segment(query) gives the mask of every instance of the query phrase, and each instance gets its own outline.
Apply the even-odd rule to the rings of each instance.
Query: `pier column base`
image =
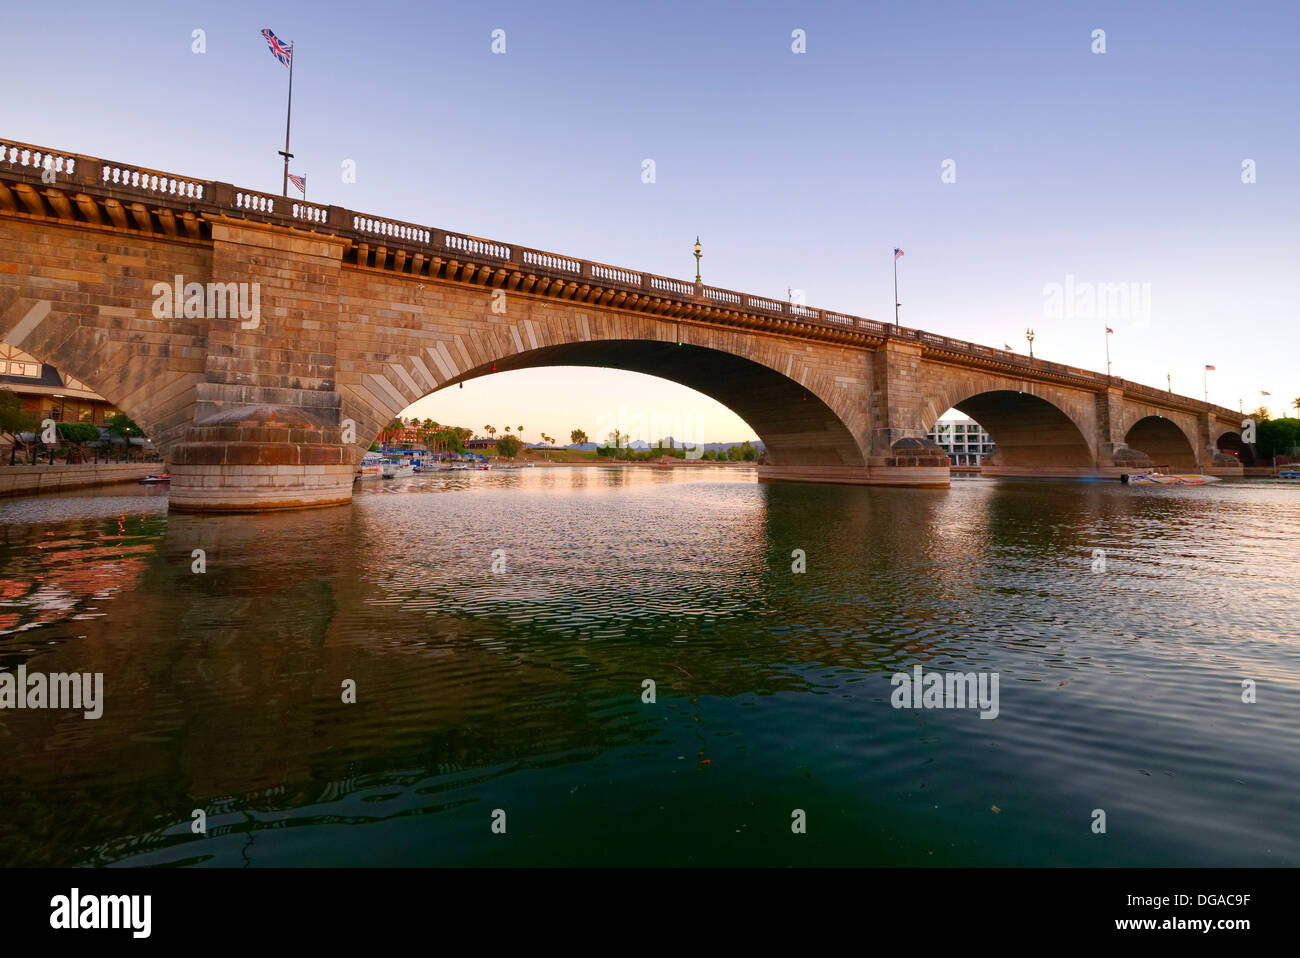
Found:
[[[170,461],[169,466],[172,477],[168,501],[169,510],[188,512],[259,512],[341,505],[351,502],[354,474],[354,468],[350,465],[199,465]]]
[[[1237,457],[1224,453],[1216,452],[1212,457],[1209,464],[1204,469],[1205,474],[1217,477],[1242,478],[1245,474],[1243,465]]]
[[[351,502],[357,451],[341,442],[339,426],[318,421],[329,417],[299,409],[230,408],[187,430],[186,439],[165,450],[171,476],[169,509],[192,512],[253,512],[320,507]]]
[[[873,465],[868,468],[839,466],[789,466],[761,465],[757,467],[759,481],[792,481],[860,485],[936,487],[948,487],[950,483],[950,471],[945,459],[943,466],[929,465]]]

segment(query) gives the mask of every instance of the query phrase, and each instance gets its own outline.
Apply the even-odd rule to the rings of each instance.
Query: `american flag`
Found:
[[[896,260],[904,255],[904,251],[898,248],[894,248],[894,256],[895,260]]]
[[[1110,327],[1106,327],[1106,333],[1109,334],[1114,334],[1114,330]]]
[[[1261,396],[1271,396],[1271,393],[1267,391],[1261,391]]]
[[[1004,348],[1008,351],[1014,351],[1012,346],[1009,344],[1004,344]]]
[[[1216,366],[1207,364],[1204,369],[1207,371],[1216,371]]]
[[[270,50],[277,60],[287,67],[291,66],[292,56],[292,43],[286,43],[275,36],[271,29],[267,28],[259,31],[266,41]]]
[[[306,177],[289,174],[288,178],[295,188],[299,190],[305,198],[306,186]]]

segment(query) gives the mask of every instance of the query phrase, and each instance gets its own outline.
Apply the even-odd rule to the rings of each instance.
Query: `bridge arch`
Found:
[[[1145,453],[1154,466],[1163,466],[1180,471],[1191,471],[1197,468],[1196,442],[1174,421],[1163,416],[1153,414],[1144,416],[1131,425],[1125,435],[1125,443],[1128,447]]]
[[[994,443],[996,458],[988,463],[988,471],[1049,475],[1055,470],[1075,472],[1094,468],[1096,460],[1095,452],[1088,438],[1089,431],[1059,405],[1032,392],[1014,389],[993,389],[966,396],[940,399],[936,404],[948,403],[936,412],[932,403],[930,429],[947,408],[955,408],[984,428]]]
[[[1216,448],[1221,452],[1232,455],[1244,466],[1251,466],[1255,465],[1254,449],[1244,442],[1239,431],[1232,430],[1224,432],[1217,437],[1215,444]]]
[[[754,430],[765,446],[765,463],[776,466],[826,466],[864,468],[868,460],[852,424],[852,411],[840,405],[834,382],[822,374],[806,371],[800,382],[759,359],[740,354],[744,344],[730,343],[735,350],[655,338],[592,338],[519,349],[480,348],[477,362],[441,375],[450,354],[445,348],[426,347],[426,357],[408,356],[405,363],[393,364],[392,376],[368,375],[364,390],[353,390],[354,402],[344,401],[345,415],[362,401],[368,428],[357,433],[354,451],[358,457],[389,420],[415,401],[443,389],[493,373],[547,367],[604,367],[640,373],[674,382],[700,392],[732,410]],[[421,389],[419,381],[433,387]]]

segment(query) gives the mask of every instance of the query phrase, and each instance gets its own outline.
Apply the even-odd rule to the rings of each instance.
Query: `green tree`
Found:
[[[1300,445],[1300,419],[1284,418],[1259,422],[1257,426],[1255,447],[1260,457],[1265,460],[1271,460],[1274,455],[1292,455],[1294,449]]]
[[[77,422],[75,423],[58,423],[57,428],[59,437],[71,447],[68,459],[70,463],[74,461],[85,461],[84,447],[85,443],[99,440],[101,436],[99,429],[92,424]]]
[[[573,443],[578,445],[585,444],[588,440],[587,434],[582,429],[573,429],[570,434],[571,440]]]
[[[126,451],[126,458],[130,460],[130,449],[129,440],[133,438],[140,438],[144,436],[143,430],[124,413],[118,412],[108,419],[105,424],[109,431],[110,435],[127,440]]]
[[[470,430],[459,427],[443,427],[434,434],[435,441],[441,444],[447,451],[462,454],[467,450],[463,442],[472,434]]]
[[[39,424],[39,418],[35,413],[23,409],[21,399],[9,389],[0,389],[0,435],[6,435],[10,438],[11,448],[10,465],[14,463],[15,452],[20,441],[18,437],[20,433],[35,432]]]
[[[140,427],[124,413],[118,412],[105,423],[111,434],[126,438],[143,437],[144,433]]]
[[[518,455],[522,448],[522,442],[515,436],[508,433],[496,442],[496,447],[498,455],[512,459]]]

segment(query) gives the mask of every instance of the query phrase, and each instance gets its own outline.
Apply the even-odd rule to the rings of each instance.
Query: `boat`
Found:
[[[170,483],[171,475],[168,473],[152,474],[140,479],[139,482],[142,484]]]
[[[373,453],[366,453],[356,471],[356,479],[376,479],[382,477],[384,461],[383,457]]]
[[[381,478],[386,479],[402,478],[411,476],[415,474],[415,470],[413,464],[408,461],[401,461],[397,462],[387,461],[382,464]]]
[[[1217,477],[1196,474],[1174,475],[1168,475],[1157,473],[1148,473],[1146,474],[1124,474],[1120,476],[1120,481],[1125,484],[1146,485],[1202,485],[1219,482]]]
[[[1300,479],[1300,470],[1285,470],[1277,473],[1277,478],[1286,479],[1291,479],[1293,480]]]

